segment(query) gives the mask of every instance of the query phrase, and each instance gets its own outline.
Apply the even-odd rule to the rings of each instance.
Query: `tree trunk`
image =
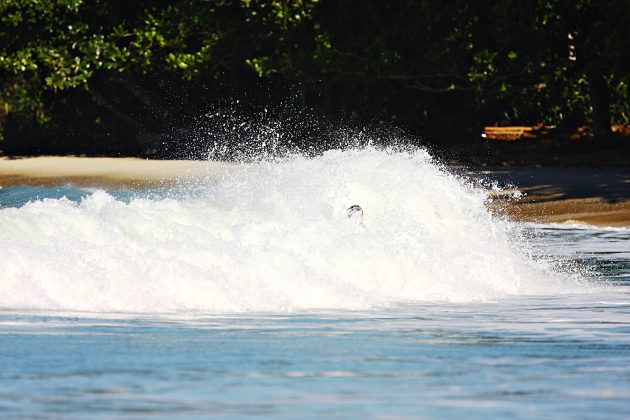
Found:
[[[588,70],[587,75],[589,86],[592,111],[592,126],[594,135],[597,140],[610,140],[612,133],[611,128],[610,99],[607,85],[600,67],[593,63]]]

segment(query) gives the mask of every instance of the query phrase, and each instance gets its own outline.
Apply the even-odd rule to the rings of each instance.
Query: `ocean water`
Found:
[[[294,157],[244,165],[226,175],[182,184],[175,188],[135,191],[108,191],[67,186],[55,188],[0,188],[0,415],[9,418],[255,417],[356,418],[629,418],[630,406],[630,229],[515,224],[489,214],[487,191],[441,167],[425,151],[364,150],[330,151],[316,158]],[[363,221],[347,218],[346,209],[356,203],[364,209]]]

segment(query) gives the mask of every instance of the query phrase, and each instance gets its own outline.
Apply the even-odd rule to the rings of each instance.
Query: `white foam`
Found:
[[[527,256],[522,242],[510,232],[510,225],[492,217],[484,205],[486,193],[472,188],[432,162],[426,151],[390,152],[369,149],[329,152],[317,158],[294,157],[281,162],[247,165],[200,189],[187,198],[148,199],[139,197],[126,203],[98,190],[78,204],[65,199],[47,199],[0,211],[0,280],[0,308],[54,309],[102,312],[253,311],[291,311],[311,309],[359,309],[424,301],[472,302],[492,300],[507,296],[577,291],[578,286]],[[347,222],[346,208],[358,203],[365,212],[363,225]]]

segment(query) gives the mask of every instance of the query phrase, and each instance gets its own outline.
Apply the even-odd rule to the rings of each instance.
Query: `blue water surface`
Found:
[[[630,241],[630,230],[531,227],[537,253],[561,258],[587,268],[593,281],[606,281],[617,285],[588,293],[547,296],[521,296],[489,303],[426,304],[360,311],[224,315],[195,313],[143,316],[130,314],[43,312],[8,309],[0,311],[0,416],[8,418],[148,418],[236,417],[309,418],[509,418],[630,419]],[[0,189],[0,206],[9,207],[25,204],[25,197],[82,199],[90,191],[69,188],[32,190]],[[137,193],[121,191],[112,193],[123,199]]]
[[[58,200],[63,198],[76,203],[79,203],[98,189],[92,188],[85,188],[69,185],[54,187],[46,187],[23,185],[23,186],[4,188],[0,187],[0,209],[12,207],[20,207],[30,202],[48,199]],[[154,189],[137,190],[131,189],[120,189],[107,192],[118,200],[128,203],[132,198],[160,198],[182,194],[175,190],[161,189]]]

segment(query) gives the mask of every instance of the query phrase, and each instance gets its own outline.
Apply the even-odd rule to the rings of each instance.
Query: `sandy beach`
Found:
[[[497,213],[518,221],[549,223],[564,223],[603,226],[630,227],[630,169],[565,168],[503,167],[491,168],[485,167],[481,169],[469,169],[466,174],[474,178],[496,181],[504,190],[496,194],[490,209]],[[233,163],[183,160],[147,160],[131,158],[43,157],[27,158],[0,158],[0,187],[10,187],[19,185],[48,186],[71,184],[107,188],[155,188],[171,186],[178,182],[202,178],[211,179],[236,167]],[[525,194],[515,199],[509,193],[517,190]]]
[[[229,170],[236,165],[230,163],[183,160],[152,160],[133,158],[52,157],[33,157],[31,158],[0,158],[0,187],[8,187],[20,185],[45,186],[51,186],[67,184],[105,188],[135,188],[168,187],[177,182],[199,178],[212,178]]]
[[[518,221],[545,223],[581,224],[600,226],[630,227],[630,170],[625,168],[577,168],[555,167],[497,167],[469,171],[468,176],[496,181],[502,189],[491,206],[493,210]],[[510,192],[519,191],[524,194],[517,198],[511,198]]]

